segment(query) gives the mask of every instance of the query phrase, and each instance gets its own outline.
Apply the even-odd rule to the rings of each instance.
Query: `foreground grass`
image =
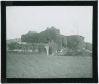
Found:
[[[92,77],[92,57],[90,56],[48,56],[40,54],[41,55],[35,54],[30,54],[14,53],[7,53],[7,77],[10,78],[87,78]]]

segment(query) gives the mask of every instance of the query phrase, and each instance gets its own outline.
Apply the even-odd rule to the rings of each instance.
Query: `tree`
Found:
[[[85,47],[84,38],[84,37],[77,35],[71,35],[73,36],[68,36],[67,39],[67,47],[74,50],[79,49],[81,49]]]
[[[85,48],[91,51],[92,51],[92,44],[87,42],[84,44],[86,44]]]
[[[38,43],[39,41],[39,34],[37,33],[29,33],[29,32],[26,34],[21,36],[21,40],[22,42],[33,43]]]
[[[54,28],[56,27],[50,27],[52,28],[47,28],[47,29],[39,33],[35,32],[30,32],[30,31],[26,34],[21,36],[21,41],[24,42],[35,44],[33,43],[40,43],[38,44],[43,43],[44,43],[48,44],[46,48],[45,46],[46,50],[48,56],[49,52],[52,53],[54,52],[52,51],[54,51],[61,48],[61,40],[60,33],[59,29]],[[39,46],[39,51],[43,51],[40,49],[43,49],[42,46]],[[56,46],[57,44],[57,48],[56,50]]]
[[[57,38],[58,40],[59,38],[58,37],[60,34],[59,30],[53,27],[49,28],[46,29],[46,30],[39,33],[34,32],[30,32],[30,31],[26,34],[21,36],[21,40],[22,42],[33,43],[49,43],[47,42],[54,40],[52,41],[58,42]]]

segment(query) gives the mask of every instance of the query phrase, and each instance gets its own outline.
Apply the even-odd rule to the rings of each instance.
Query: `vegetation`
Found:
[[[8,44],[7,45],[10,50],[18,49],[21,49],[21,45],[16,42],[12,42]]]
[[[33,32],[31,31],[30,33],[30,31],[26,34],[21,36],[21,40],[22,42],[33,43],[48,43],[48,42],[53,40],[54,41],[56,42],[58,37],[59,31],[60,30],[53,28],[55,27],[50,27],[52,28],[47,28],[46,30],[39,33]]]
[[[60,34],[60,30],[55,28],[56,27],[50,27],[52,28],[47,28],[47,29],[39,33],[33,31],[29,31],[29,32],[21,36],[21,42],[26,42],[27,44],[25,45],[16,43],[16,42],[9,43],[8,46],[10,50],[17,49],[22,49],[22,46],[26,47],[28,49],[29,46],[33,46],[33,48],[29,48],[33,50],[34,47],[34,51],[37,47],[39,51],[40,52],[45,51],[44,46],[43,44],[47,44],[45,43],[49,44],[49,54],[52,54],[54,51],[54,54],[59,55],[57,54],[62,55],[92,55],[92,44],[90,43],[84,42],[84,37],[77,35],[65,36]],[[63,50],[62,53],[55,53],[57,49],[58,52],[59,51]],[[30,44],[32,45],[29,45]]]
[[[92,51],[92,44],[87,42],[86,43],[86,47],[85,48],[91,51]]]

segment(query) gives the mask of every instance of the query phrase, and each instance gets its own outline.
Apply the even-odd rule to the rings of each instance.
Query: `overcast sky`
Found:
[[[54,26],[55,27],[58,29],[60,29],[61,34],[66,35],[80,35],[85,37],[85,41],[93,43],[92,42],[92,14],[93,10],[92,6],[7,6],[6,10],[7,26],[7,39],[20,38],[22,34],[24,34],[31,30],[31,31],[35,31],[39,32],[44,30],[48,27]]]

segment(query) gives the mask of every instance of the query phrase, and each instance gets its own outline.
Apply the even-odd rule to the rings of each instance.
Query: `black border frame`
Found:
[[[98,56],[97,52],[98,48],[97,50],[98,42],[97,43],[98,35],[98,27],[97,29],[98,25],[98,1],[1,1],[1,49],[2,47],[1,52],[1,82],[4,83],[98,83]],[[93,6],[93,24],[92,22],[93,28],[93,56],[92,54],[93,58],[93,78],[6,78],[6,6]]]

